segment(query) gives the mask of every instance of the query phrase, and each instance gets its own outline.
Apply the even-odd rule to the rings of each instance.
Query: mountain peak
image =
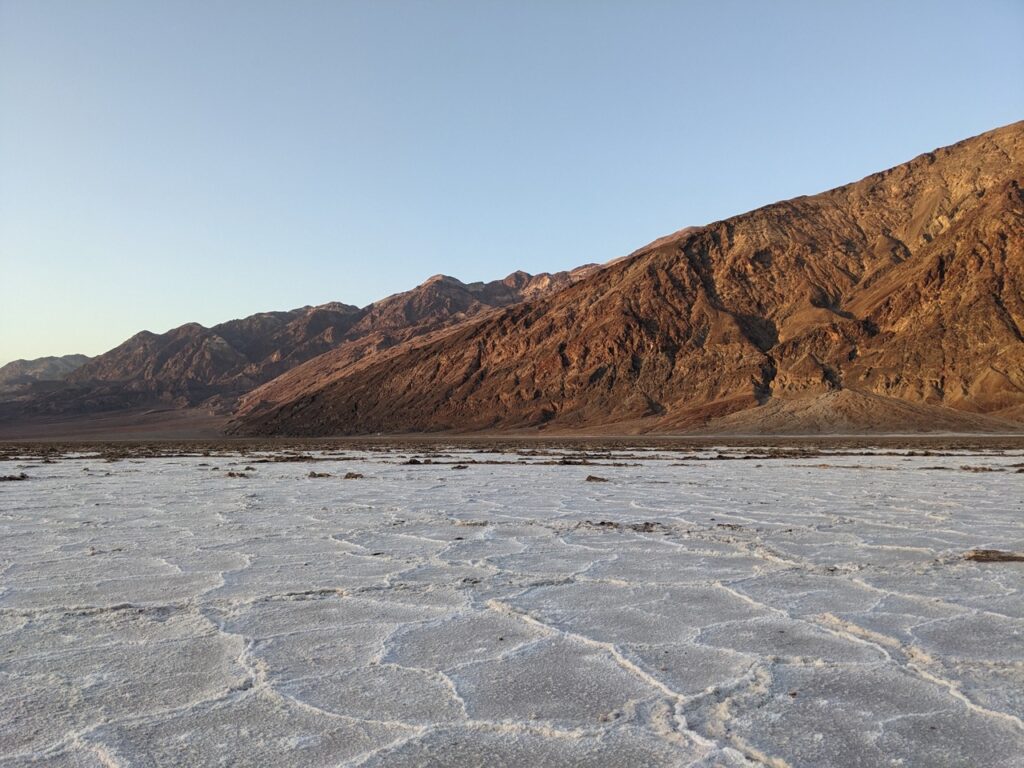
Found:
[[[433,285],[439,283],[444,284],[448,284],[462,287],[467,285],[455,277],[439,273],[428,278],[420,285],[423,286]]]

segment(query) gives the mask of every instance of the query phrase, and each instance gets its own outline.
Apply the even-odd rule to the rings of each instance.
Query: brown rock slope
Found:
[[[559,291],[600,269],[600,265],[588,264],[570,271],[533,275],[520,271],[511,274],[502,280],[466,284],[452,277],[437,275],[410,291],[394,295],[368,306],[359,321],[335,349],[294,368],[268,384],[254,390],[241,398],[238,413],[265,410],[290,399],[295,391],[302,392],[318,381],[331,381],[356,366],[364,365],[386,351],[414,339],[432,338],[439,332],[488,312]]]
[[[535,427],[612,432],[714,430],[775,432],[1009,428],[1024,415],[1024,125],[1017,123],[921,156],[908,163],[825,193],[783,202],[663,239],[559,292],[482,317],[426,339],[410,342],[330,371],[312,361],[251,399],[232,429],[246,434],[320,434]],[[303,381],[298,372],[317,371]]]

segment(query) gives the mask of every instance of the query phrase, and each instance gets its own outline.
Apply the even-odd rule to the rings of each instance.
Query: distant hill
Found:
[[[395,334],[373,348],[338,349],[298,367],[246,397],[232,429],[239,434],[321,435],[444,430],[554,429],[597,432],[718,431],[739,432],[993,430],[1018,428],[1024,419],[1024,121],[924,154],[905,164],[824,193],[790,200],[660,239],[619,262],[527,299],[415,337]]]
[[[23,391],[27,387],[36,382],[58,381],[63,379],[69,374],[92,359],[86,355],[72,354],[61,356],[49,356],[30,360],[18,359],[0,367],[0,394],[7,395]]]

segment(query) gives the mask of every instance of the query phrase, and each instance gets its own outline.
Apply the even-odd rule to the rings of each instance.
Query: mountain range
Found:
[[[1020,429],[1024,420],[1024,125],[1022,121],[920,156],[907,163],[823,193],[772,204],[738,216],[668,235],[615,262],[540,277],[518,272],[495,282],[466,284],[445,275],[361,309],[341,304],[262,314],[207,329],[192,323],[161,335],[144,332],[72,371],[61,388],[32,397],[25,413],[87,412],[156,402],[230,412],[229,432],[242,435],[322,435],[438,431],[549,431],[593,433],[718,432],[1004,431]]]
[[[454,278],[437,274],[412,290],[396,294],[362,308],[336,303],[279,312],[264,312],[208,328],[191,322],[160,334],[143,330],[108,352],[91,359],[78,355],[77,365],[66,368],[61,386],[36,384],[30,398],[21,397],[20,413],[29,417],[84,416],[146,408],[197,408],[229,414],[239,397],[297,365],[333,349],[347,355],[365,356],[486,312],[563,288],[597,268],[593,264],[568,272],[534,275],[516,271],[502,280],[466,284]],[[43,365],[43,361],[19,361],[8,366]]]

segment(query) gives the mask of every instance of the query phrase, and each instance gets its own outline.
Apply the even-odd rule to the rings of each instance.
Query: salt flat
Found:
[[[28,453],[0,462],[0,475],[26,473],[28,480],[0,484],[0,765],[493,766],[1024,766],[1024,562],[968,562],[962,555],[973,548],[1024,551],[1024,458],[1019,451],[792,453],[745,448],[675,451],[637,448],[588,455],[565,451],[375,450],[294,454],[259,452],[107,460],[92,454],[63,454],[49,464]]]

